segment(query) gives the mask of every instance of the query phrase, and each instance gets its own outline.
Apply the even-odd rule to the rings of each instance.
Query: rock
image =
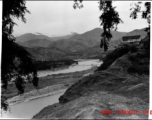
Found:
[[[133,86],[127,89],[126,91],[131,91],[137,89],[141,87],[145,87],[147,85],[143,83],[139,83],[139,84]]]
[[[67,119],[65,118],[72,119],[132,119],[136,118],[141,119],[147,119],[149,115],[145,115],[140,112],[149,106],[147,105],[149,104],[144,104],[144,106],[141,106],[140,103],[142,102],[138,102],[136,99],[132,98],[130,99],[123,96],[118,95],[114,94],[110,94],[105,92],[94,92],[88,96],[82,97],[79,98],[63,104],[58,103],[56,107],[54,108],[53,109],[53,105],[45,108],[32,118],[42,118],[48,119],[48,118]],[[124,110],[124,111],[131,110],[138,110],[138,114],[120,113],[120,111],[118,113],[118,110]],[[112,113],[108,115],[109,114],[105,114],[101,113],[101,110],[110,110]],[[45,116],[44,114],[45,112]]]
[[[71,119],[148,119],[148,114],[142,114],[142,110],[149,110],[149,78],[140,77],[140,75],[136,76],[132,75],[132,73],[148,73],[149,58],[147,57],[148,51],[144,48],[142,49],[141,47],[129,45],[124,45],[120,46],[108,55],[104,59],[103,63],[95,73],[85,77],[74,84],[69,88],[67,90],[59,99],[59,103],[50,106],[45,108],[32,118],[42,118]],[[146,65],[138,67],[139,65],[145,63]],[[138,70],[138,68],[144,68],[144,70]],[[143,56],[146,57],[142,62]],[[106,114],[103,111],[108,110]],[[136,69],[130,69],[134,67]]]

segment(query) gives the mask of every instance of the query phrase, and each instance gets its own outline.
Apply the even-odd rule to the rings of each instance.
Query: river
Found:
[[[61,93],[60,93],[53,95],[49,96],[40,98],[39,99],[35,99],[27,102],[17,103],[19,104],[10,105],[10,111],[4,112],[2,114],[2,118],[31,118],[37,113],[45,107],[47,106],[58,102],[58,98],[65,92]],[[80,60],[77,65],[71,66],[68,68],[60,70],[54,71],[48,70],[40,71],[38,72],[38,76],[41,77],[48,75],[63,73],[68,73],[72,72],[81,71],[89,69],[94,66],[98,66],[101,65],[102,62],[98,60],[84,60],[86,61]]]
[[[27,102],[23,102],[18,104],[12,105],[10,107],[10,111],[4,112],[2,114],[2,118],[27,118],[25,119],[30,118],[32,118],[36,113],[40,112],[40,110],[47,106],[58,102],[58,98],[64,93],[60,93],[50,96],[48,96],[37,99],[32,100]]]
[[[72,72],[81,71],[89,69],[94,66],[100,66],[101,65],[101,61],[100,61],[97,59],[94,59],[90,60],[78,60],[78,64],[73,66],[71,66],[68,68],[67,68],[60,70],[54,71],[50,70],[46,70],[38,71],[38,76],[41,77],[54,74],[64,73],[68,73]]]

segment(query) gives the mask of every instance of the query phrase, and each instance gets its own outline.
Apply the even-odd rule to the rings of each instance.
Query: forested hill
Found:
[[[35,59],[40,60],[49,60],[56,59],[54,60],[68,58],[74,59],[81,58],[102,58],[102,54],[105,54],[103,50],[103,49],[100,48],[100,39],[101,33],[104,31],[100,28],[95,28],[95,29],[88,31],[82,34],[73,34],[70,38],[66,39],[54,40],[49,38],[49,39],[45,36],[43,39],[39,38],[37,39],[31,38],[31,40],[26,41],[25,39],[23,40],[27,42],[18,42],[18,44],[19,44],[26,47],[27,50],[32,54]],[[122,32],[112,31],[113,37],[111,40],[109,45],[109,49],[110,51],[115,49],[122,41],[122,36],[135,35],[141,35],[143,39],[146,35],[146,33],[143,28],[139,30],[134,30],[130,32],[126,33]],[[20,38],[19,36],[17,39]],[[40,37],[39,34],[38,37]]]

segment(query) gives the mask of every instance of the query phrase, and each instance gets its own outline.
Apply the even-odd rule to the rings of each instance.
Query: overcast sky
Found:
[[[27,9],[32,13],[30,14],[26,14],[25,16],[28,22],[24,23],[20,20],[15,20],[15,22],[19,25],[14,27],[14,33],[15,35],[19,34],[30,33],[34,33],[38,32],[49,36],[56,35],[64,35],[69,34],[72,32],[83,33],[98,27],[102,27],[100,25],[99,15],[100,17],[101,12],[98,7],[99,6],[98,1],[83,1],[84,8],[80,9],[74,9],[73,6],[74,2],[72,1],[27,1],[26,4]],[[135,29],[139,29],[148,26],[147,22],[145,19],[141,19],[141,16],[139,16],[139,19],[133,20],[129,17],[130,15],[130,5],[133,1],[118,1],[114,2],[114,5],[118,7],[115,9],[119,12],[120,16],[124,22],[123,24],[119,24],[118,27],[118,31],[127,32],[131,31]]]

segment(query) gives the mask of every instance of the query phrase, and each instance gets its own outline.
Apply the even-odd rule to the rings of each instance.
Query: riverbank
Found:
[[[62,68],[64,69],[61,68],[57,70],[53,70],[52,72],[52,70],[48,70],[38,71],[38,77],[42,77],[55,74],[66,73],[72,73],[78,71],[82,71],[87,70],[95,66],[100,66],[102,63],[102,61],[95,59],[90,59],[92,60],[79,61],[78,64],[69,66],[68,68]]]
[[[4,118],[11,119],[9,118],[14,119],[12,118],[19,119],[30,119],[32,118],[34,114],[38,113],[40,110],[49,105],[51,105],[58,102],[58,98],[65,92],[63,91],[59,92],[57,92],[54,94],[46,96],[41,97],[27,101],[26,101],[12,105],[10,105],[8,111],[2,111],[2,113],[1,117]]]
[[[8,98],[8,102],[10,109],[9,111],[5,112],[2,113],[3,118],[31,118],[42,109],[47,106],[58,102],[59,97],[71,86],[78,81],[84,77],[94,73],[95,70],[97,70],[97,67],[94,66],[87,70],[74,72],[68,73],[64,73],[48,75],[44,77],[40,77],[39,80],[39,87],[37,91],[31,84],[27,82],[25,85],[26,85],[25,89],[25,93],[19,96],[18,94],[17,96],[17,90],[14,84],[9,84],[9,87],[12,89],[7,89],[9,90],[5,91],[5,94]],[[25,107],[28,111],[25,111],[24,108]],[[32,106],[37,109],[30,108],[32,107]]]
[[[66,90],[67,88],[68,87],[62,84],[58,84],[58,85],[49,86],[42,89],[36,90],[31,91],[23,94],[21,95],[16,96],[7,100],[7,101],[10,106],[13,105],[24,102],[27,102],[31,100],[38,99],[42,97],[50,96],[53,95],[61,93],[64,93]]]
[[[148,113],[143,112],[149,109],[149,54],[149,49],[146,48],[144,44],[140,44],[140,46],[134,46],[130,44],[126,45],[122,45],[117,48],[104,59],[103,63],[94,74],[88,76],[83,78],[68,88],[64,94],[59,98],[59,103],[54,104],[46,107],[32,118],[47,119],[105,119],[148,119]],[[139,111],[132,114],[122,113],[117,111],[134,110]],[[108,112],[104,110],[112,111],[107,113]]]
[[[143,114],[143,111],[149,109],[149,77],[147,76],[135,76],[119,73],[117,70],[117,74],[109,70],[110,71],[100,72],[96,72],[96,73],[83,78],[74,84],[69,88],[66,91],[59,99],[60,102],[46,107],[33,117],[35,120],[35,118],[44,119],[61,119],[65,118],[72,119],[146,119],[148,118],[148,114]],[[139,112],[136,114],[121,114],[118,112],[114,113],[114,112],[119,110],[136,110]],[[100,111],[103,110],[109,110],[113,112],[110,114],[101,114]]]
[[[74,64],[78,64],[78,61],[77,61],[70,59],[65,59],[61,60],[57,60],[43,61],[35,61],[34,64],[36,69],[39,70],[45,70],[49,69],[50,70],[54,70],[62,68],[67,67]]]
[[[48,95],[52,94],[51,92],[55,91],[58,92],[69,87],[76,82],[81,79],[85,76],[91,74],[93,74],[97,67],[92,67],[91,69],[77,72],[69,73],[56,74],[52,75],[48,75],[44,77],[40,77],[39,80],[39,86],[38,91],[36,90],[35,89],[30,83],[26,83],[25,86],[25,93],[23,95],[19,96],[17,94],[17,90],[14,84],[10,84],[8,85],[9,89],[5,92],[5,96],[9,99],[10,99],[12,100],[8,100],[8,101],[12,101],[11,104],[14,103],[16,104],[18,102],[14,102],[16,101],[21,102],[26,100],[27,99],[25,98],[30,99],[35,96],[36,97],[43,96],[43,94],[45,95],[49,94]],[[55,87],[52,86],[57,86],[57,88]],[[14,96],[15,98],[13,98]]]

